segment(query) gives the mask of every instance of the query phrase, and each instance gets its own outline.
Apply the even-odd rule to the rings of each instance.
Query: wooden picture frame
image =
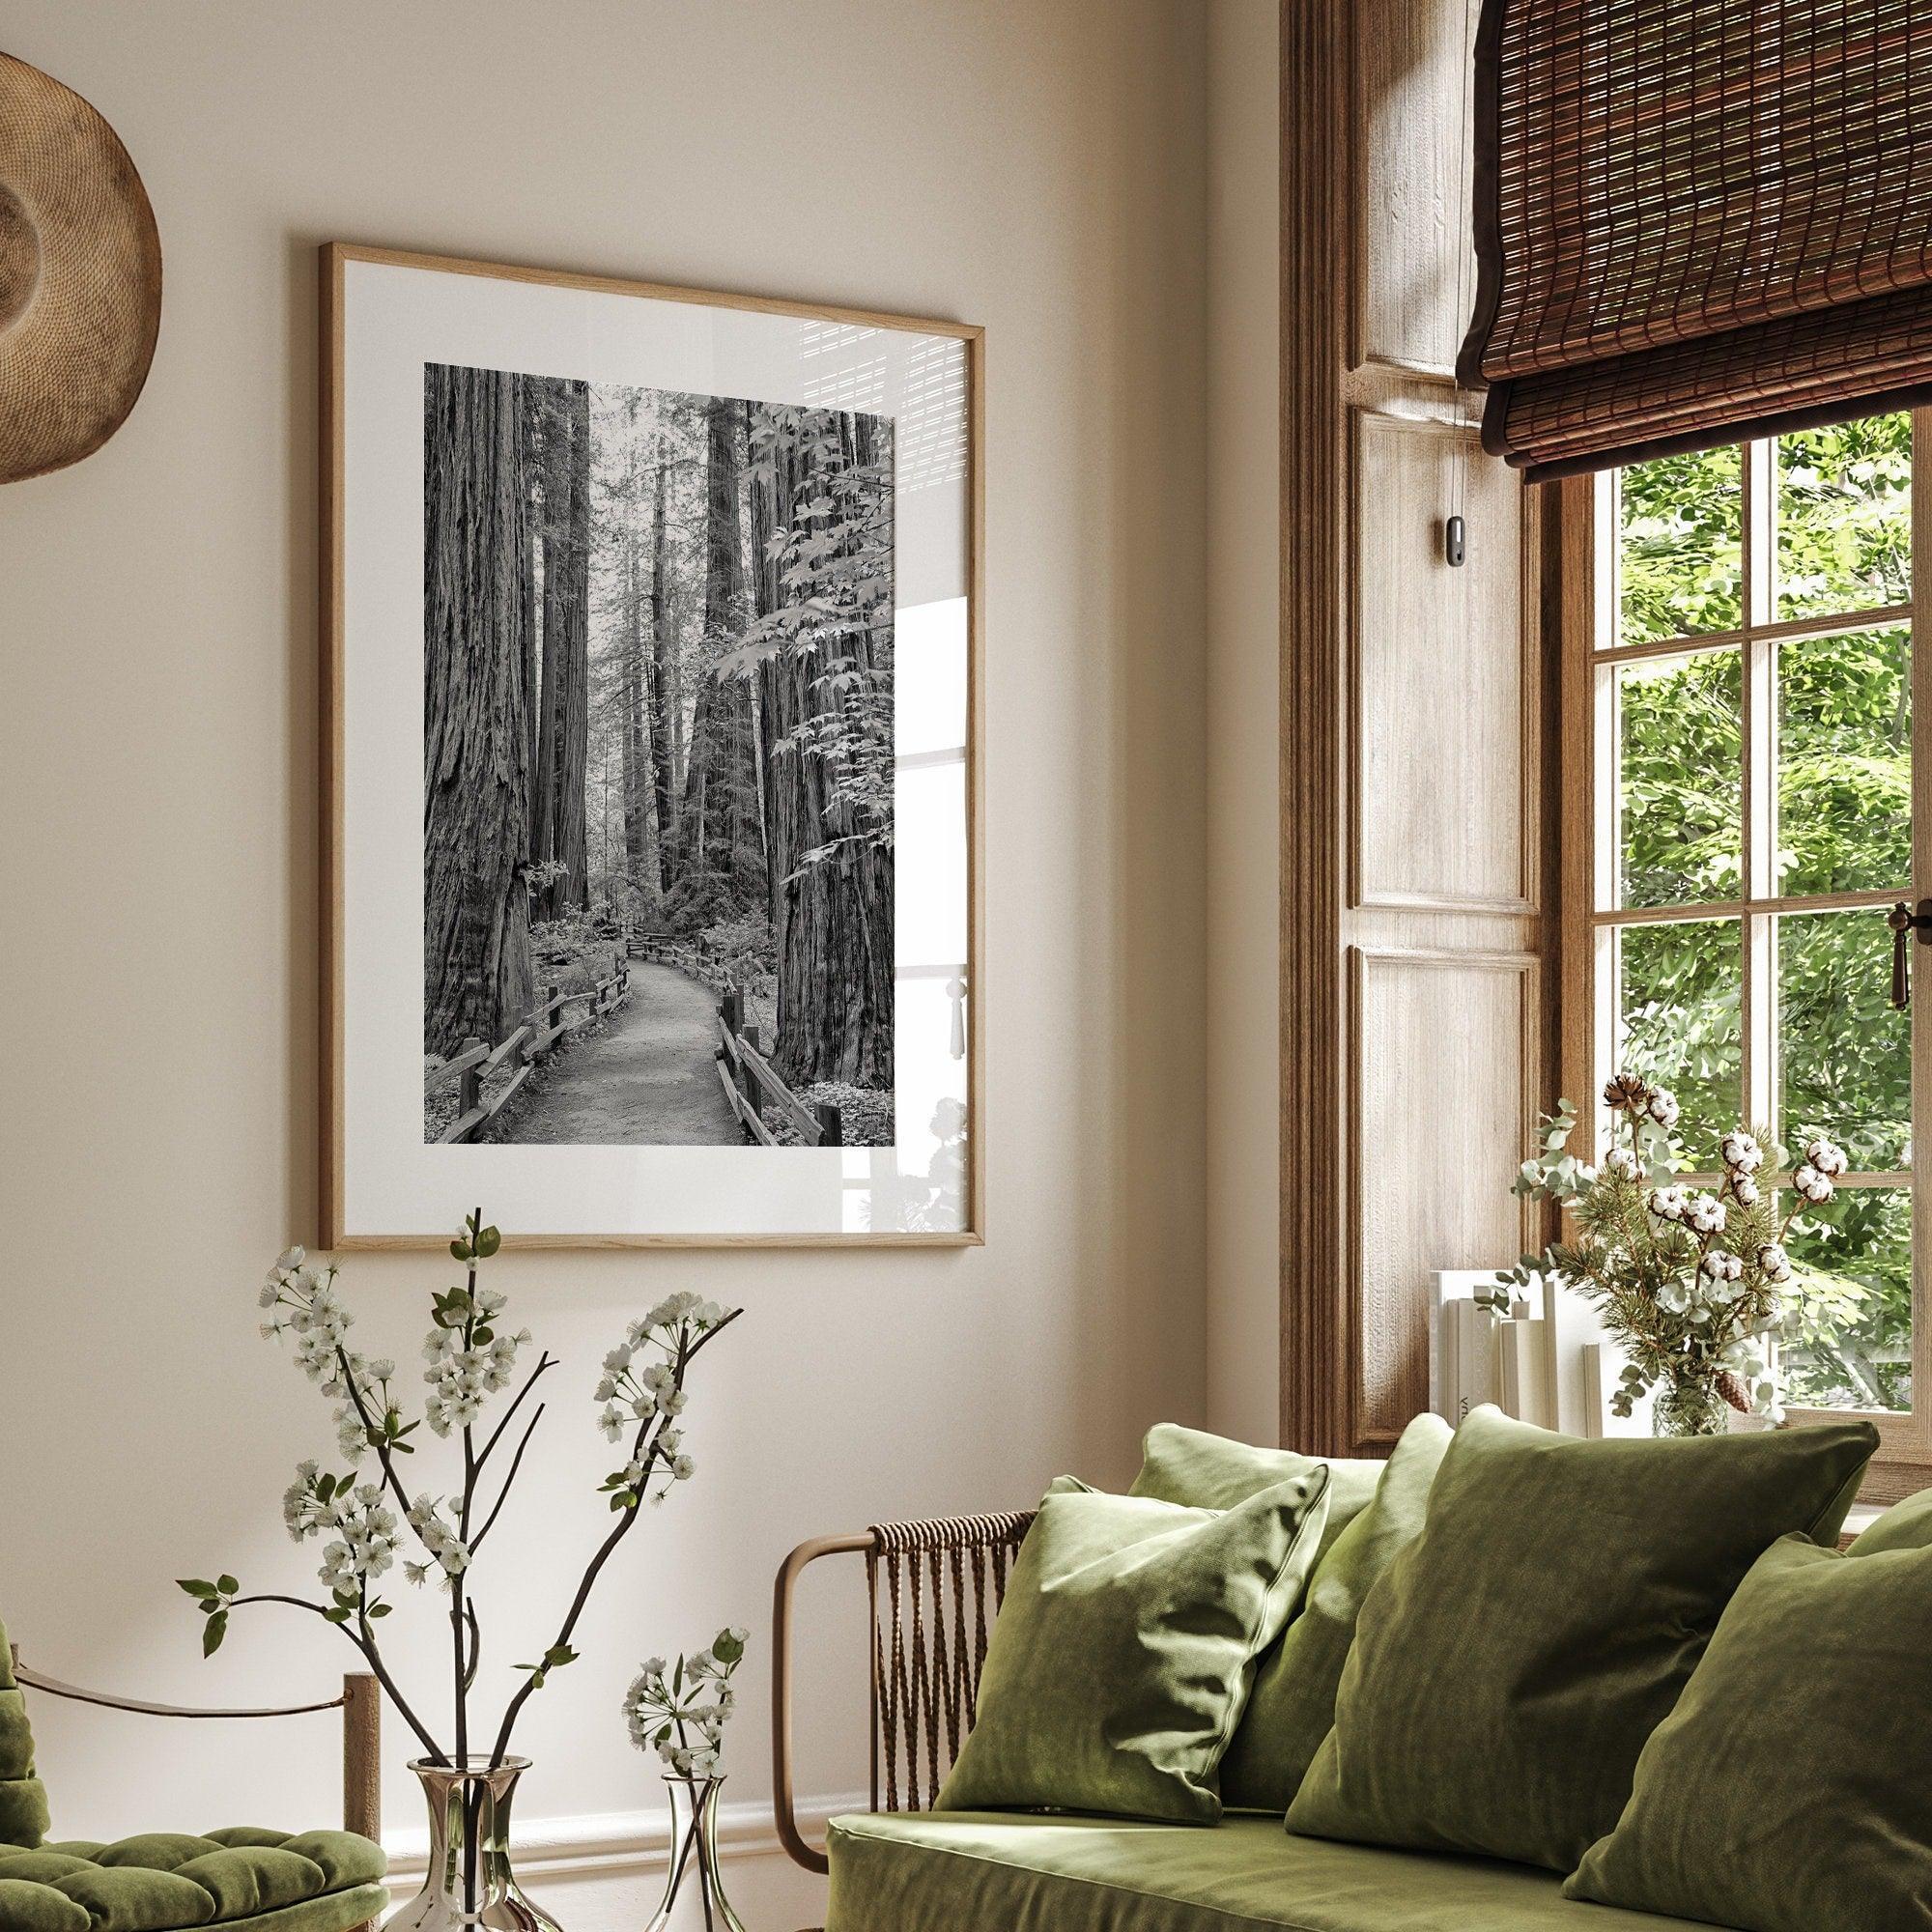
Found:
[[[457,1170],[446,1156],[476,1155],[473,1171],[464,1174],[460,1199],[471,1206],[473,1194],[499,1222],[507,1245],[543,1248],[642,1248],[663,1246],[790,1246],[964,1247],[985,1240],[983,692],[984,330],[968,324],[332,242],[320,250],[321,581],[322,663],[321,925],[322,933],[321,1052],[322,1133],[321,1132],[320,1245],[330,1249],[415,1249],[444,1246],[465,1208],[448,1211],[455,1199],[447,1178]],[[729,391],[646,381],[646,372],[608,374],[629,352],[611,346],[627,331],[651,328],[662,340],[686,345],[706,330],[734,342],[795,322],[810,326],[813,341],[874,346],[879,352],[867,365],[886,368],[888,384],[898,382],[893,358],[913,354],[919,338],[931,345],[928,366],[956,372],[963,396],[946,388],[946,420],[956,425],[959,468],[945,472],[944,489],[957,492],[957,529],[942,541],[956,542],[963,614],[951,609],[961,597],[937,598],[931,608],[944,611],[950,639],[963,630],[963,665],[949,690],[963,712],[964,744],[943,756],[926,753],[926,763],[956,765],[963,821],[948,817],[946,837],[956,843],[956,871],[964,892],[956,930],[964,941],[963,974],[943,965],[907,966],[901,925],[890,979],[894,990],[890,1024],[901,1028],[905,1009],[896,989],[952,972],[944,989],[952,1000],[951,1054],[957,1061],[961,1132],[939,1135],[930,1215],[945,1225],[918,1225],[927,1210],[904,1207],[927,1177],[896,1174],[899,1142],[907,1136],[904,1088],[894,1089],[897,1106],[895,1143],[837,1149],[824,1145],[825,1109],[817,1110],[821,1144],[772,1149],[767,1121],[749,1119],[791,1096],[755,1048],[761,1043],[755,1027],[738,1031],[727,1017],[715,1051],[724,1098],[747,1134],[767,1146],[725,1147],[722,1142],[704,1146],[591,1143],[568,1148],[426,1146],[428,1136],[412,1141],[396,1107],[384,1117],[387,1124],[372,1135],[370,1107],[357,1095],[356,1085],[373,1057],[356,1040],[399,1038],[396,978],[384,979],[352,952],[365,935],[354,929],[376,867],[367,862],[372,844],[370,795],[379,789],[389,802],[384,836],[392,844],[408,784],[391,756],[379,782],[370,778],[378,755],[352,742],[352,733],[373,714],[367,703],[357,710],[357,675],[368,676],[372,609],[380,602],[390,647],[380,658],[391,701],[381,715],[392,720],[410,676],[421,690],[423,659],[412,668],[401,662],[402,598],[375,599],[368,558],[380,548],[390,589],[400,590],[406,564],[421,593],[423,553],[394,539],[402,483],[384,484],[388,523],[359,513],[358,478],[367,481],[371,459],[359,454],[371,440],[365,424],[373,419],[354,386],[374,359],[354,309],[358,295],[373,304],[371,290],[404,291],[384,296],[396,315],[437,308],[441,314],[474,290],[498,305],[507,323],[495,317],[472,332],[459,331],[452,353],[422,357],[425,384],[447,363],[456,375],[484,381],[567,383],[588,393],[663,395],[677,404],[744,410],[744,427],[737,434],[746,472],[751,470],[753,411],[789,412],[787,418],[826,419],[853,410],[841,400],[819,402],[809,393],[758,393],[743,385]],[[557,1189],[538,1177],[563,1174],[554,1157],[567,1151],[580,1156],[564,1192],[588,1200],[603,1183],[585,1172],[637,1177],[656,1169],[709,1176],[727,1173],[719,1163],[745,1162],[747,1177],[781,1173],[800,1177],[801,1220],[814,1225],[665,1225],[636,1200],[655,1184],[632,1178],[612,1197],[625,1211],[582,1226],[531,1226]],[[455,1054],[430,1061],[432,1081],[444,1074],[461,1079],[464,1102],[478,1091],[472,1070],[488,1064],[512,1065],[553,1029],[560,1032],[572,1001],[603,1018],[606,1004],[628,995],[632,971],[641,969],[630,952],[638,934],[628,911],[614,914],[620,929],[612,944],[610,977],[592,991],[561,994],[484,1055]],[[473,341],[515,338],[517,328],[535,327],[531,315],[554,313],[572,317],[573,327],[562,332],[574,347],[557,366],[532,371],[510,355],[465,350]],[[893,568],[900,571],[911,542],[900,511],[904,459],[895,438],[894,461],[873,466],[889,477],[887,525]],[[902,733],[892,742],[894,829],[887,834],[888,850],[903,820],[907,763]],[[709,971],[694,941],[686,955],[666,940],[664,950],[645,953],[646,961],[686,972]],[[895,707],[903,685],[903,658],[896,656],[908,613],[894,595],[892,660],[898,675],[888,679]],[[425,1211],[395,1210],[398,1190],[412,1184],[400,1176],[436,1176],[424,1184]],[[414,426],[398,422],[394,407],[383,434],[396,450],[412,435],[422,448],[421,406]],[[414,354],[409,329],[400,330],[394,364],[406,374]],[[895,1212],[911,1225],[848,1225],[852,1214],[874,1219]],[[420,823],[424,797],[423,760],[415,761],[414,797]],[[424,908],[426,859],[417,864],[417,914]],[[429,999],[419,995],[420,1037],[428,1039]],[[658,466],[658,517],[664,519],[665,464]],[[750,1197],[753,1183],[728,1180],[716,1185]],[[935,526],[952,531],[951,495]],[[738,491],[751,485],[733,474],[731,518],[737,516]],[[425,626],[420,606],[411,622],[419,642]],[[681,805],[669,821],[673,842],[683,822]],[[381,1076],[400,1095],[402,1072]],[[664,1183],[686,1189],[688,1199],[703,1197],[703,1185],[692,1194],[684,1180]],[[393,890],[384,902],[393,911],[404,903]],[[533,745],[542,727],[532,714],[528,731]],[[753,1210],[782,1217],[789,1209],[773,1207]],[[760,777],[757,810],[765,811],[764,780]],[[901,1044],[894,1065],[902,1074],[906,1062]],[[371,527],[382,528],[381,544],[368,541]],[[835,1173],[839,1200],[828,1206]],[[399,381],[390,382],[391,402],[402,393]],[[703,353],[720,358],[727,353],[714,346]],[[419,506],[424,469],[414,481]],[[700,1153],[707,1163],[700,1170],[690,1164]],[[383,1014],[380,1026],[368,1020],[372,1010]],[[387,1189],[388,1211],[377,1211]],[[895,590],[904,588],[902,576],[892,579]],[[715,490],[716,471],[705,482]]]

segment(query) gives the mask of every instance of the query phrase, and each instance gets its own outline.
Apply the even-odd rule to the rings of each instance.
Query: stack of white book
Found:
[[[1494,1284],[1493,1272],[1456,1270],[1434,1275],[1435,1304],[1430,1364],[1431,1408],[1456,1427],[1476,1406],[1491,1403],[1516,1418],[1548,1428],[1558,1426],[1548,1352],[1548,1329],[1542,1310],[1540,1286],[1503,1315],[1474,1298]]]

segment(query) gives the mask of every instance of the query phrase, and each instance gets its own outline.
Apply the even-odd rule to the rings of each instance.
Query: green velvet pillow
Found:
[[[1337,1698],[1336,1721],[1287,1813],[1289,1830],[1320,1837],[1483,1854],[1568,1872],[1621,1815],[1643,1743],[1677,1701],[1733,1592],[1765,1548],[1791,1531],[1833,1543],[1878,1436],[1868,1422],[1673,1440],[1564,1438],[1482,1406],[1460,1427],[1435,1477],[1423,1532],[1400,1553],[1363,1605]]]
[[[1214,1774],[1249,1690],[1255,1661],[1283,1626],[1310,1568],[1325,1520],[1328,1473],[1319,1467],[1218,1514],[1142,1497],[1049,1492],[1020,1550],[988,1647],[972,1729],[937,1799],[939,1809],[1053,1808],[1181,1823],[1214,1824],[1221,1812]]]
[[[1434,1479],[1453,1435],[1447,1422],[1427,1412],[1410,1422],[1384,1465],[1372,1501],[1320,1555],[1297,1612],[1273,1649],[1264,1658],[1245,1712],[1220,1768],[1220,1786],[1224,1806],[1283,1814],[1334,1722],[1336,1697],[1361,1606],[1371,1587],[1422,1528]],[[1331,1463],[1331,1494],[1344,1469],[1365,1465]]]
[[[44,1789],[35,1774],[33,1743],[23,1696],[14,1678],[11,1650],[4,1626],[0,1626],[0,1844],[34,1849],[43,1842],[50,1820]]]
[[[1563,1889],[1573,1898],[1717,1922],[1746,1932],[1924,1932],[1932,1923],[1932,1780],[1925,1730],[1932,1704],[1932,1547],[1879,1549],[1857,1562],[1793,1536],[1767,1549],[1739,1587],[1675,1709],[1654,1731],[1637,1762],[1633,1794],[1614,1832],[1594,1846]]]
[[[1854,1539],[1846,1554],[1864,1556],[1900,1549],[1918,1549],[1932,1547],[1932,1491],[1927,1489],[1890,1507]]]
[[[1374,1498],[1385,1463],[1380,1460],[1316,1458],[1282,1449],[1261,1447],[1166,1422],[1151,1429],[1144,1439],[1144,1461],[1128,1492],[1193,1507],[1225,1510],[1264,1491],[1325,1465],[1329,1469],[1328,1515],[1317,1564]]]

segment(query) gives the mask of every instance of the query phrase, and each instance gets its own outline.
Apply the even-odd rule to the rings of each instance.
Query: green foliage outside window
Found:
[[[1777,646],[1776,892],[1786,895],[1909,888],[1911,843],[1909,637],[1897,626]],[[1630,907],[1689,906],[1741,895],[1741,653],[1722,649],[1620,668],[1618,681],[1621,904]],[[1909,1163],[1911,1123],[1909,1026],[1888,1007],[1889,937],[1879,910],[1782,916],[1775,948],[1783,1107],[1776,1127],[1786,1145],[1822,1131],[1847,1147],[1854,1170],[1888,1171]],[[1774,613],[1779,619],[1896,606],[1910,599],[1910,420],[1901,414],[1782,438],[1776,447]],[[1789,1340],[1788,1395],[1801,1404],[1910,1406],[1911,1204],[1909,1189],[1844,1189],[1792,1257],[1812,1278]],[[1622,1064],[1677,1091],[1691,1157],[1738,1120],[1742,1060],[1740,924],[1732,918],[1626,927],[1619,936],[1618,998],[1626,1035]],[[1738,628],[1744,625],[1741,454],[1736,448],[1661,460],[1625,470],[1620,480],[1618,640],[1626,644]]]

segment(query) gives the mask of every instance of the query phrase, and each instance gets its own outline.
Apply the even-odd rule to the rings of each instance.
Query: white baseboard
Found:
[[[512,1835],[518,1875],[527,1880],[586,1877],[651,1871],[668,1866],[671,1820],[668,1806],[519,1821]],[[724,1858],[752,1858],[781,1853],[770,1799],[766,1798],[719,1804],[719,1849]],[[384,1833],[391,1880],[423,1876],[427,1866],[428,1833],[424,1828]],[[827,1818],[868,1807],[868,1796],[856,1794],[800,1801],[798,1824],[810,1839],[822,1840]]]

